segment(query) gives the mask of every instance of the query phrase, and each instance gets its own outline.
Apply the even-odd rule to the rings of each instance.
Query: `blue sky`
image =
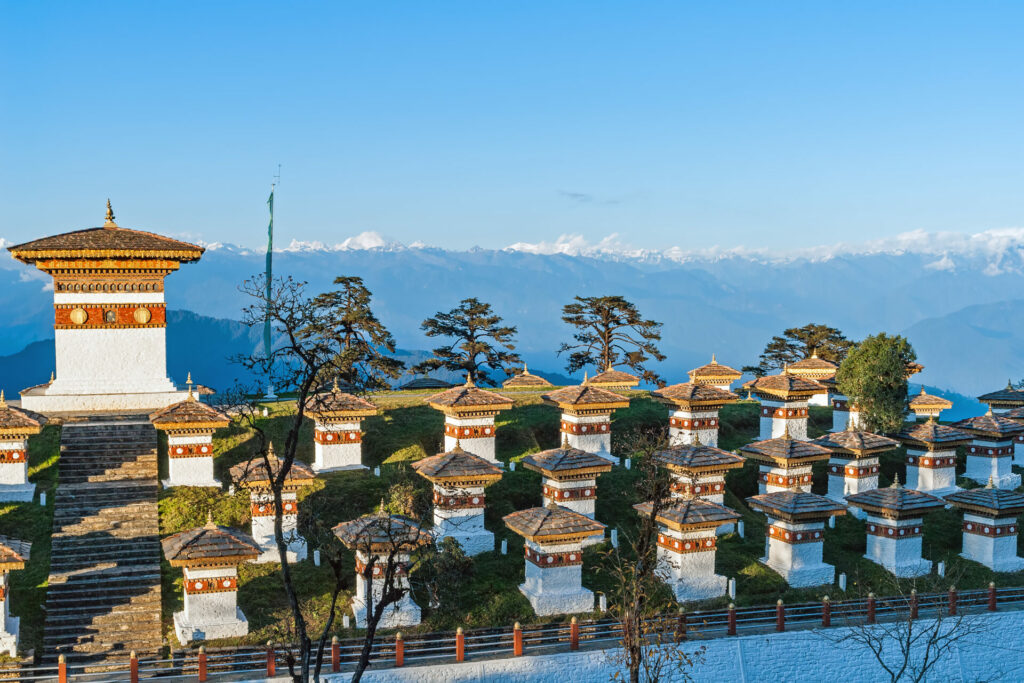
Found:
[[[971,231],[1024,224],[1024,48],[1022,3],[623,2],[33,3],[6,1],[0,9],[0,237],[13,241],[101,223],[104,199],[111,196],[121,225],[253,246],[263,239],[266,195],[278,162],[284,178],[278,197],[278,238],[336,242],[365,230],[450,248],[495,247],[577,233],[594,242],[611,233],[640,247],[786,247],[878,238],[913,229]]]

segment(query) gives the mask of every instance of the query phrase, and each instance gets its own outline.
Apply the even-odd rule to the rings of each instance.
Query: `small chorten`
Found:
[[[499,394],[476,387],[469,373],[463,386],[458,386],[425,399],[431,407],[444,413],[445,417],[445,451],[453,450],[457,441],[470,452],[496,464],[495,437],[496,433],[495,418],[498,413],[512,408],[512,400]]]
[[[1008,380],[1005,388],[997,391],[988,393],[977,397],[980,402],[987,404],[992,411],[997,414],[1001,414],[1012,409],[1024,407],[1024,390],[1016,389],[1013,384],[1012,380]]]
[[[909,401],[909,405],[910,409],[918,419],[931,417],[932,418],[938,419],[942,411],[953,407],[952,401],[933,395],[927,394],[924,387],[922,386],[919,393]]]
[[[177,486],[220,487],[222,483],[214,477],[214,457],[213,436],[216,430],[230,426],[230,416],[198,400],[193,392],[191,372],[187,378],[188,393],[186,399],[150,414],[150,420],[156,429],[167,433],[168,478],[161,483],[166,488]]]
[[[184,609],[173,614],[174,629],[180,643],[184,646],[193,641],[245,636],[248,632],[248,621],[237,604],[238,577],[237,568],[241,563],[254,560],[260,555],[260,549],[255,540],[239,530],[215,525],[208,513],[207,525],[171,535],[161,541],[164,555],[172,567],[183,567]]]
[[[261,550],[261,554],[255,563],[280,562],[280,555],[274,531],[275,507],[271,483],[280,473],[282,464],[274,453],[273,444],[269,443],[266,457],[270,467],[269,473],[262,455],[257,455],[248,461],[237,464],[230,469],[232,481],[250,492],[252,533]],[[292,562],[302,561],[307,555],[307,543],[298,533],[298,489],[314,484],[316,474],[306,465],[296,460],[289,469],[282,492],[282,533],[287,546],[288,560]]]
[[[828,433],[810,442],[826,448],[832,453],[828,462],[829,480],[827,497],[839,503],[844,503],[848,495],[870,490],[878,487],[879,463],[879,455],[899,447],[900,443],[890,438],[858,429],[851,425],[846,431]]]
[[[378,413],[377,407],[369,401],[341,390],[335,377],[331,390],[315,394],[307,400],[305,411],[314,421],[314,461],[311,469],[317,473],[349,470],[368,469],[362,462],[362,421]]]
[[[611,363],[608,363],[606,369],[589,379],[589,385],[612,391],[626,391],[635,388],[639,383],[639,378],[627,372],[614,369]]]
[[[510,388],[512,389],[519,388],[549,387],[553,385],[547,380],[539,376],[531,374],[528,370],[526,363],[524,363],[522,371],[510,377],[503,382],[503,388]]]
[[[906,448],[906,471],[907,487],[939,496],[944,496],[959,490],[956,484],[957,449],[962,446],[967,447],[972,441],[971,435],[949,426],[938,423],[933,416],[928,421],[905,426],[896,437]]]
[[[927,493],[901,487],[898,474],[890,487],[870,490],[847,496],[847,503],[866,512],[867,545],[865,557],[886,569],[897,577],[910,578],[926,575],[931,571],[932,562],[922,557],[923,516],[930,512],[944,508],[945,503],[942,499]]]
[[[541,396],[545,403],[560,408],[561,414],[560,430],[564,434],[570,447],[598,455],[614,463],[616,459],[611,453],[611,415],[615,410],[629,408],[629,399],[612,391],[591,385],[586,377],[581,385],[563,388]]]
[[[6,401],[2,390],[0,390],[0,502],[28,502],[33,500],[36,486],[28,480],[28,443],[30,436],[40,433],[47,420],[42,415],[34,414],[9,405]]]
[[[846,514],[846,506],[836,503],[828,498],[794,488],[746,498],[750,507],[766,515],[768,523],[766,527],[766,556],[760,561],[781,575],[791,587],[797,588],[831,584],[835,579],[835,567],[823,562],[824,527],[829,517]]]
[[[810,357],[791,363],[786,367],[789,373],[806,379],[820,383],[826,380],[833,380],[838,369],[838,365],[831,361],[818,357],[816,348]],[[812,395],[808,400],[808,405],[829,406],[829,392]]]
[[[543,507],[536,507],[506,515],[503,520],[508,528],[524,538],[525,582],[518,588],[526,596],[538,616],[591,612],[594,607],[593,592],[582,586],[583,545],[585,540],[594,536],[603,537],[605,525],[550,501]]]
[[[724,405],[735,403],[740,396],[711,384],[698,384],[690,382],[668,386],[651,392],[651,396],[669,408],[669,438],[672,445],[694,443],[695,439],[710,446],[718,446],[719,412]]]
[[[502,470],[492,462],[463,450],[457,440],[455,448],[450,451],[425,458],[413,463],[412,468],[433,484],[433,533],[438,542],[445,537],[454,537],[458,542],[467,556],[494,550],[494,534],[485,528],[484,515],[486,502],[485,489],[502,478]]]
[[[781,436],[748,444],[739,449],[739,453],[749,459],[759,463],[759,490],[761,494],[784,491],[797,487],[810,493],[812,481],[812,462],[828,460],[832,453],[829,449],[812,442],[792,438],[789,432],[788,421],[783,424],[783,430]]]
[[[718,529],[725,525],[732,526],[741,516],[733,510],[707,500],[690,495],[674,499],[658,512],[656,520],[659,525],[657,544],[658,565],[679,602],[708,599],[725,595],[728,579],[715,573],[715,564]],[[633,506],[641,516],[649,517],[653,511],[653,503],[645,502]]]
[[[789,373],[788,368],[784,368],[781,374],[756,378],[743,385],[761,403],[760,432],[760,440],[766,440],[781,436],[785,430],[796,440],[807,440],[807,425],[809,400],[814,396],[827,393],[827,389],[819,383]]]
[[[997,488],[1015,489],[1021,486],[1021,475],[1011,472],[1015,454],[1015,441],[1024,431],[1024,425],[993,413],[991,404],[986,415],[969,418],[953,423],[952,427],[967,433],[972,437],[971,445],[967,446],[967,455],[965,476],[979,483],[985,483],[992,477]]]
[[[567,434],[563,433],[563,443],[559,448],[547,450],[525,456],[521,461],[522,465],[528,469],[539,472],[542,476],[542,496],[545,503],[552,502],[593,519],[595,515],[597,492],[597,479],[600,475],[611,471],[612,465],[608,460],[598,455],[570,447]],[[601,538],[591,537],[584,540],[584,545],[601,542]]]
[[[372,605],[378,604],[385,588],[388,557],[392,557],[394,564],[394,587],[405,591],[402,597],[387,608],[378,625],[382,628],[398,628],[418,625],[421,620],[421,609],[412,599],[409,589],[408,570],[411,554],[420,547],[433,542],[433,537],[415,522],[401,515],[389,515],[384,509],[382,501],[379,511],[334,526],[333,533],[344,545],[355,552],[356,564],[356,591],[351,604],[357,628],[365,628],[368,598],[372,597]]]
[[[715,354],[712,354],[711,363],[693,369],[688,372],[690,383],[698,385],[712,386],[728,393],[731,389],[732,383],[740,379],[743,373],[729,366],[718,363]]]
[[[657,464],[667,469],[672,479],[671,492],[673,497],[684,499],[694,496],[720,505],[724,504],[724,495],[726,490],[725,477],[727,471],[742,468],[745,461],[743,457],[709,445],[703,445],[699,437],[691,444],[674,445],[654,453],[653,457]],[[732,524],[724,523],[716,529],[722,534],[731,532],[734,528]]]
[[[986,487],[959,491],[945,497],[945,501],[964,511],[962,550],[961,557],[980,563],[997,572],[1016,572],[1024,570],[1024,558],[1017,556],[1018,538],[1018,517],[1024,513],[1024,493],[994,487],[991,478]]]
[[[26,564],[30,560],[31,543],[24,541],[0,535],[0,606],[0,652],[5,652],[12,657],[16,657],[19,640],[19,631],[20,619],[10,615],[10,582],[9,575],[11,571],[24,569]]]

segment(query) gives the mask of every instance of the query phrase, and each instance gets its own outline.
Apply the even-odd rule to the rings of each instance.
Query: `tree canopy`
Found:
[[[916,355],[907,338],[881,333],[868,337],[854,346],[840,366],[836,377],[839,389],[858,409],[862,426],[869,431],[884,433],[896,432],[901,428],[907,407],[908,393],[907,375],[908,364],[916,360]]]
[[[660,341],[662,323],[643,318],[636,305],[619,296],[582,297],[578,296],[572,302],[563,306],[563,321],[574,327],[573,343],[563,343],[558,350],[559,355],[569,353],[566,368],[571,373],[592,365],[600,372],[613,365],[623,364],[638,373],[643,380],[657,384],[661,377],[644,366],[652,358],[659,361],[666,359],[655,343]]]
[[[506,366],[521,363],[519,355],[514,352],[517,327],[503,324],[503,318],[493,312],[490,305],[475,298],[467,298],[449,312],[440,312],[422,323],[421,328],[428,337],[446,337],[453,340],[450,345],[433,349],[434,357],[417,364],[413,370],[424,374],[432,370],[443,369],[465,373],[474,383],[487,384],[493,382],[486,368],[507,373]]]
[[[742,367],[745,372],[750,372],[758,376],[763,376],[782,369],[785,365],[814,356],[840,364],[845,358],[853,344],[840,330],[824,325],[811,323],[798,328],[788,328],[780,335],[773,336],[760,356],[758,365]]]

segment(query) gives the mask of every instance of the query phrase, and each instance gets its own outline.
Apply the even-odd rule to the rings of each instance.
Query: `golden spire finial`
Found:
[[[475,385],[474,381],[472,377],[472,373],[467,372],[466,378],[465,387],[474,387]]]
[[[817,359],[818,357],[817,353],[817,349],[816,347],[812,350],[812,354],[811,358],[813,359]]]
[[[188,389],[188,400],[194,400],[193,389],[192,385],[193,383],[190,370],[187,374],[186,382]]]
[[[992,417],[993,413],[992,405],[988,403],[988,410],[987,408],[986,416]]]
[[[582,384],[585,385],[588,383],[589,379],[588,375],[588,371],[585,370],[585,374],[583,379]]]
[[[459,437],[460,436],[456,436],[456,442],[452,450],[455,451],[460,451],[462,450],[461,445],[461,441]]]
[[[693,439],[692,446],[699,446],[703,445],[700,439],[699,431],[695,429],[693,435]]]
[[[1011,378],[1008,378],[1008,380],[1006,390],[1009,391],[1014,391],[1013,383]]]
[[[332,390],[334,393],[338,393],[339,389],[337,375],[335,375],[333,379]]]
[[[606,367],[606,371],[610,371],[613,370],[613,365],[611,361],[612,360],[609,360]]]
[[[55,380],[55,373],[52,369],[49,382],[52,384]]]
[[[568,438],[568,433],[563,431],[562,434],[563,437],[561,447],[563,450],[567,450],[571,448]]]
[[[987,482],[986,489],[993,489],[994,487],[994,476],[990,475]]]
[[[716,355],[714,352],[712,355],[711,364],[713,365],[717,365]]]
[[[4,390],[0,388],[0,407],[6,407],[6,403],[5,399]]]
[[[781,374],[785,375],[789,373],[788,362],[785,362]]]
[[[112,208],[110,201],[108,197],[106,205],[106,219],[103,228],[114,228],[118,227],[114,220],[115,217]]]
[[[898,472],[894,473],[894,478],[890,488],[897,489],[901,488],[899,476]]]
[[[212,529],[217,528],[213,520],[212,509],[208,509],[207,514],[207,518],[205,528]]]
[[[271,440],[268,444],[267,454],[268,458],[276,458],[273,443]]]
[[[528,370],[527,364],[528,363],[524,362],[522,375],[528,375],[530,374]]]
[[[784,430],[781,438],[785,440],[792,440],[790,435],[789,428],[789,420],[784,420]]]
[[[925,387],[922,385],[920,389],[920,395],[925,395]]]
[[[930,414],[927,422],[930,423],[934,423],[936,420],[936,415],[934,414]]]

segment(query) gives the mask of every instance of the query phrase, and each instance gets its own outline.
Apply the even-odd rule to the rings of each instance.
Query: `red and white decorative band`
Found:
[[[922,526],[893,527],[884,525],[868,523],[867,526],[867,534],[872,535],[889,538],[899,539],[916,537],[922,534]]]
[[[213,453],[213,449],[212,444],[207,443],[205,444],[190,444],[168,445],[168,457],[172,459],[184,458],[207,457],[212,457]]]
[[[159,303],[133,304],[55,304],[55,329],[139,328],[148,327],[166,327],[165,304]]]
[[[779,475],[765,472],[767,473],[761,473],[761,481],[766,484],[789,487],[798,484],[810,484],[812,481],[812,476],[810,473],[796,476]]]
[[[968,453],[972,455],[992,457],[1001,457],[1012,456],[1015,450],[1013,445],[1002,447],[986,447],[973,445],[968,447]]]
[[[696,430],[697,429],[716,429],[718,426],[718,418],[700,418],[692,419],[686,418],[670,417],[670,427],[680,429]]]
[[[445,423],[445,435],[454,438],[494,438],[496,429],[493,425],[471,426],[461,426]]]
[[[673,481],[670,485],[670,490],[675,493],[681,493],[686,494],[691,493],[695,495],[707,495],[711,494],[724,493],[724,484],[721,482],[694,484],[687,482]]]
[[[879,475],[879,465],[873,465],[869,466],[829,465],[829,474],[833,476],[839,476],[851,478],[862,478]]]
[[[561,421],[561,432],[573,435],[592,434],[596,433],[601,434],[610,432],[610,423],[586,423],[582,424],[573,422]]]
[[[833,410],[849,412],[848,401],[839,399],[833,399],[832,404]]]
[[[13,463],[17,464],[26,462],[27,456],[25,450],[10,450],[8,451],[0,451],[0,464],[7,463]]]
[[[770,417],[778,419],[799,419],[808,417],[808,410],[805,408],[799,408],[795,409],[789,408],[780,408],[762,407],[761,417]]]
[[[386,567],[386,562],[378,561],[374,563],[372,570],[372,578],[383,578]],[[395,563],[394,568],[394,576],[401,576],[407,574],[407,566],[403,563]],[[367,564],[357,559],[356,562],[356,571],[357,575],[363,575],[367,568]]]
[[[983,523],[972,521],[963,521],[963,532],[984,536],[994,537],[1011,536],[1017,534],[1017,524],[1004,524],[1000,525]]]
[[[557,501],[586,500],[596,499],[596,488],[592,487],[561,489],[554,487],[545,486],[542,487],[542,495],[546,498]]]
[[[237,579],[234,577],[223,577],[219,578],[191,579],[186,579],[184,583],[185,593],[190,594],[233,592],[237,590]]]
[[[433,501],[436,506],[447,509],[481,508],[485,507],[485,496],[482,494],[458,496],[447,495],[435,489],[433,493]]]
[[[955,467],[956,461],[955,456],[942,457],[922,456],[907,456],[907,464],[911,466],[916,466],[926,468],[935,469],[951,467]]]
[[[359,431],[328,431],[314,430],[314,441],[322,445],[334,445],[350,443],[353,444],[361,443],[363,434]]]
[[[698,552],[704,552],[716,550],[717,545],[715,536],[706,538],[692,539],[679,539],[659,534],[657,544],[658,546],[679,554]]]
[[[822,530],[792,530],[769,524],[766,534],[769,538],[790,544],[812,543],[817,542],[823,542],[824,538],[824,534]]]
[[[573,551],[558,553],[541,553],[533,550],[528,546],[524,546],[524,555],[527,560],[540,567],[557,567],[577,565],[582,564],[582,551]]]
[[[0,586],[0,602],[2,602],[6,600],[7,596],[7,587],[5,586]]]
[[[261,517],[272,516],[275,514],[274,509],[274,502],[259,503],[255,502],[251,504],[251,517]],[[282,502],[283,515],[293,515],[297,514],[297,502],[292,500],[287,500]]]

